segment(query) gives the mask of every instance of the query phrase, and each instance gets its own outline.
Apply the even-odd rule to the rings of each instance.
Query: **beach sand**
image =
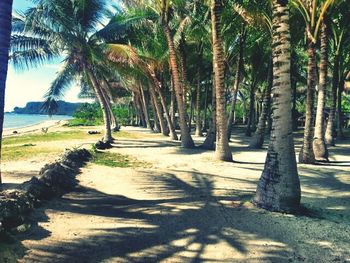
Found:
[[[128,155],[151,165],[146,167],[114,168],[92,164],[82,169],[77,190],[53,201],[47,202],[31,215],[32,228],[19,236],[17,253],[22,250],[24,255],[20,262],[153,262],[350,262],[350,158],[349,154],[350,140],[338,142],[337,147],[330,148],[331,163],[323,166],[298,165],[302,188],[302,204],[306,212],[302,215],[292,215],[273,213],[254,207],[251,203],[266,155],[266,149],[258,150],[247,149],[250,140],[241,133],[234,135],[231,145],[235,163],[213,162],[213,152],[196,149],[191,150],[180,148],[180,144],[140,128],[123,126],[122,130],[134,135],[136,139],[118,137],[118,132],[114,135],[117,140],[111,152]],[[7,167],[7,173],[4,179],[5,183],[16,177],[34,175],[40,167],[32,159],[19,164],[23,168],[20,173]],[[297,135],[296,144],[297,152],[301,144],[301,138]],[[197,146],[204,138],[194,137]],[[67,141],[58,143],[71,144]]]
[[[65,120],[49,120],[37,124],[24,127],[16,128],[5,128],[3,131],[3,137],[15,136],[17,135],[34,133],[38,132],[42,132],[42,129],[50,129],[60,127],[67,123],[67,121]]]

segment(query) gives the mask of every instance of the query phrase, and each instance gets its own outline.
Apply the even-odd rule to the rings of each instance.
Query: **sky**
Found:
[[[28,70],[23,70],[19,71],[14,69],[10,62],[9,67],[7,81],[5,103],[5,111],[12,111],[14,107],[24,107],[28,101],[44,101],[43,97],[48,89],[51,83],[55,78],[56,73],[60,68],[60,62],[58,59],[55,63],[48,64]],[[79,87],[77,86],[72,86],[66,93],[63,99],[70,102],[80,102],[84,100],[78,99]],[[13,10],[17,10],[19,11],[24,10],[30,6],[30,2],[26,0],[14,0]]]

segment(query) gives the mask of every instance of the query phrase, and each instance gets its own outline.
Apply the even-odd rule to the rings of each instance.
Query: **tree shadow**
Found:
[[[299,257],[305,257],[292,249],[298,246],[301,233],[294,228],[300,228],[300,219],[276,213],[270,213],[253,207],[246,202],[252,198],[253,192],[241,191],[230,191],[225,194],[218,194],[217,188],[213,179],[210,175],[191,173],[192,179],[189,183],[181,179],[173,173],[161,174],[155,174],[149,171],[148,180],[143,183],[142,188],[156,192],[159,199],[154,198],[139,200],[117,195],[109,195],[90,188],[82,188],[80,191],[68,194],[61,200],[51,207],[51,212],[76,214],[101,217],[115,221],[115,227],[105,227],[97,225],[89,233],[71,240],[58,241],[37,245],[23,258],[23,262],[39,260],[38,262],[100,262],[107,260],[114,262],[159,262],[163,260],[173,262],[231,262],[236,257],[246,258],[249,254],[249,260],[257,260],[277,262],[295,261]],[[256,255],[249,250],[250,246],[247,240],[265,240],[258,246],[260,254]],[[217,252],[213,253],[219,244],[225,244]],[[317,221],[308,223],[318,225]],[[264,242],[271,242],[267,247]],[[311,248],[317,249],[317,244]]]

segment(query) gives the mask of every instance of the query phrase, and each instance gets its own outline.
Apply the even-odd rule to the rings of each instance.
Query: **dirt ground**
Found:
[[[91,164],[82,169],[77,190],[53,201],[45,203],[30,216],[33,226],[18,237],[24,254],[19,261],[24,263],[87,262],[282,262],[350,262],[350,141],[339,142],[336,147],[330,149],[331,163],[327,165],[299,165],[302,193],[303,215],[289,215],[268,212],[255,207],[250,203],[263,167],[266,150],[253,150],[246,148],[250,140],[242,134],[233,136],[232,148],[234,163],[215,162],[212,158],[213,153],[199,149],[187,150],[180,148],[178,143],[157,135],[149,135],[149,131],[139,128],[122,128],[130,133],[145,134],[144,139],[117,139],[112,151],[132,156],[152,165],[146,168],[113,168]],[[34,159],[15,164],[4,164],[5,175],[4,182],[15,184],[25,180],[37,172],[46,160]],[[204,139],[193,137],[198,145]],[[297,138],[297,152],[300,146],[300,138]]]

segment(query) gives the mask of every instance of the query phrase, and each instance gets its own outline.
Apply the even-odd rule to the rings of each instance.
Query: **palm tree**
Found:
[[[213,66],[215,86],[216,100],[216,142],[215,155],[216,159],[223,161],[232,161],[232,154],[229,146],[227,134],[227,129],[226,104],[226,100],[224,84],[224,57],[221,34],[221,21],[220,23],[222,8],[222,0],[212,0],[211,5],[211,14],[213,55]]]
[[[100,104],[102,110],[105,127],[104,142],[110,142],[114,139],[112,138],[111,119],[111,107],[104,93],[103,84],[104,79],[108,79],[108,76],[117,74],[116,64],[131,64],[131,60],[135,61],[135,52],[128,46],[117,44],[104,44],[100,32],[95,29],[98,23],[103,19],[106,8],[104,1],[92,0],[83,0],[82,2],[53,0],[55,1],[43,1],[39,2],[38,6],[30,9],[26,12],[24,17],[17,18],[14,22],[14,26],[15,34],[12,39],[12,51],[11,58],[14,64],[18,66],[28,65],[31,66],[39,65],[53,57],[65,56],[61,71],[57,75],[56,79],[52,83],[46,95],[46,102],[44,106],[51,114],[56,105],[55,101],[61,97],[66,89],[70,87],[71,83],[78,79],[83,80],[93,90],[96,97]],[[112,59],[115,63],[111,63]]]
[[[336,134],[336,123],[337,101],[337,96],[338,88],[340,84],[340,65],[343,58],[345,52],[344,50],[347,45],[349,45],[350,39],[349,37],[350,31],[348,28],[350,21],[350,17],[349,10],[347,2],[343,1],[338,4],[331,13],[332,21],[331,26],[330,24],[332,50],[333,58],[333,64],[332,89],[330,95],[330,112],[327,124],[326,132],[325,137],[326,143],[329,145],[335,146]]]
[[[288,1],[273,0],[273,40],[272,44],[273,64],[273,84],[272,93],[273,97],[272,102],[272,115],[273,121],[268,151],[263,172],[258,184],[256,194],[253,201],[254,204],[265,209],[275,211],[293,211],[299,209],[300,200],[301,196],[300,185],[297,169],[292,131],[291,96],[290,69],[290,41],[289,18]]]
[[[2,136],[3,131],[4,111],[5,90],[7,74],[8,66],[8,61],[10,42],[11,28],[12,6],[13,0],[9,0],[7,1],[1,1],[0,4],[0,165],[1,163]],[[1,166],[0,169],[0,186],[2,182],[1,175]]]
[[[307,0],[302,1],[293,1],[293,2],[302,15],[305,21],[306,27],[307,44],[308,64],[307,90],[306,107],[305,129],[304,132],[303,144],[299,156],[299,163],[309,163],[311,164],[315,163],[315,156],[313,148],[314,130],[314,103],[316,83],[316,69],[317,65],[316,58],[316,46],[321,25],[325,15],[335,0],[326,0],[320,4],[318,1]]]
[[[183,85],[181,82],[181,78],[177,58],[177,54],[176,50],[173,36],[169,25],[170,5],[170,0],[161,0],[160,10],[161,22],[163,29],[164,34],[166,38],[169,52],[169,61],[172,77],[173,84],[177,102],[179,114],[179,121],[181,132],[181,145],[186,148],[194,148],[194,143],[190,133],[190,130],[187,124],[186,111],[186,107],[184,99],[184,92]]]

